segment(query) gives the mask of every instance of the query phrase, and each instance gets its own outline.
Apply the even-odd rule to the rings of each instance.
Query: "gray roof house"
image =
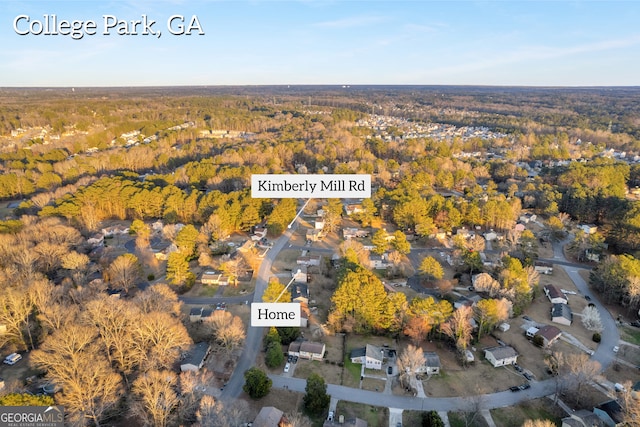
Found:
[[[192,346],[188,353],[188,355],[181,361],[180,368],[182,372],[189,371],[198,371],[204,364],[204,362],[211,349],[210,343],[205,342],[201,342]]]
[[[440,359],[437,353],[433,352],[428,352],[424,352],[425,363],[421,366],[416,369],[416,373],[423,373],[429,375],[436,375],[440,373],[441,364]]]
[[[381,370],[383,362],[383,349],[368,343],[365,347],[352,350],[350,354],[350,358],[352,363],[364,364],[365,368],[372,369]]]
[[[563,325],[570,326],[572,322],[573,318],[572,312],[570,307],[566,304],[553,304],[551,311],[551,322],[558,323]]]

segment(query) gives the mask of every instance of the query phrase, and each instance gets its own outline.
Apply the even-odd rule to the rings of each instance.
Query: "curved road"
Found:
[[[464,410],[471,411],[480,406],[484,409],[489,409],[516,405],[521,402],[554,394],[556,389],[556,383],[554,379],[531,382],[531,388],[517,393],[507,391],[471,397],[419,398],[406,396],[384,395],[380,393],[331,384],[327,384],[327,391],[335,399],[378,406],[383,403],[385,407],[413,410],[432,410],[445,411]],[[564,255],[563,247],[572,239],[570,235],[562,241],[553,243],[554,258],[545,260],[563,268],[581,293],[589,296],[599,309],[603,326],[602,341],[591,358],[600,363],[604,371],[615,359],[612,349],[619,341],[619,335],[615,321],[603,305],[599,303],[577,270],[592,268],[568,261]],[[247,300],[259,302],[271,275],[273,263],[278,254],[287,244],[296,225],[275,241],[273,246],[264,258],[258,271],[254,293],[238,297],[220,298],[183,298],[182,301],[188,304],[209,304],[223,301],[241,303]],[[244,382],[244,372],[254,365],[258,352],[261,348],[264,329],[249,326],[243,351],[228,383],[220,395],[224,399],[232,399],[240,396]],[[304,392],[307,380],[277,375],[269,375],[273,382],[273,387],[298,392]]]
[[[410,410],[467,411],[473,411],[480,406],[483,410],[516,405],[521,402],[554,394],[556,389],[556,383],[554,379],[531,382],[531,389],[514,393],[508,390],[479,396],[463,397],[431,398],[419,398],[406,396],[384,395],[378,392],[357,389],[331,384],[327,384],[327,392],[336,399],[378,406]],[[554,243],[554,259],[548,261],[561,266],[566,272],[581,293],[590,296],[600,311],[603,327],[602,340],[592,358],[600,363],[603,371],[614,361],[612,349],[619,341],[619,335],[615,321],[608,311],[599,303],[590,291],[587,284],[579,274],[578,269],[591,269],[566,260],[563,250],[564,245],[570,241],[571,235],[562,241]],[[285,377],[278,375],[269,375],[273,382],[273,387],[304,393],[306,385],[306,380],[297,378]]]

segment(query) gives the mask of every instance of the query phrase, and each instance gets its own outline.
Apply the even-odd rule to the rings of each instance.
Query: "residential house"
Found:
[[[369,267],[373,269],[387,269],[389,265],[386,254],[379,255],[374,253],[370,253],[369,256]]]
[[[493,231],[491,231],[484,234],[484,237],[487,242],[496,240],[498,237],[497,233]]]
[[[308,306],[307,308],[306,304],[301,304],[301,323],[300,327],[304,328],[308,327],[309,317],[308,310]]]
[[[288,352],[289,355],[298,356],[301,358],[313,360],[322,360],[326,349],[325,344],[317,342],[307,341],[294,341],[289,345]]]
[[[368,344],[365,347],[352,350],[350,354],[350,358],[352,363],[364,364],[366,369],[373,369],[380,370],[382,369],[384,349]]]
[[[422,374],[433,375],[437,375],[440,373],[441,363],[438,354],[434,352],[426,352],[425,350],[424,355],[425,363],[416,369],[416,373]]]
[[[622,408],[619,403],[615,400],[611,400],[594,407],[593,412],[603,421],[606,426],[611,427],[616,427],[624,425],[623,420],[623,412]]]
[[[537,218],[536,214],[526,213],[525,214],[519,216],[519,221],[526,224],[530,222],[535,222]]]
[[[267,232],[267,228],[263,227],[256,227],[251,237],[251,240],[255,241],[259,241],[264,238],[266,238]]]
[[[87,243],[93,247],[103,246],[104,242],[104,234],[100,233],[95,233],[87,239]]]
[[[294,283],[291,288],[291,301],[301,303],[308,304],[309,296],[308,286],[306,284],[298,283]]]
[[[559,290],[556,286],[549,284],[544,286],[544,292],[552,304],[569,304],[566,295]]]
[[[255,427],[284,427],[290,425],[288,421],[283,412],[277,408],[273,407],[263,407],[258,414],[254,420],[252,426]]]
[[[498,346],[485,349],[485,358],[495,367],[503,366],[507,365],[511,365],[517,362],[518,354],[514,348],[510,346]]]
[[[357,213],[361,213],[365,211],[364,210],[361,204],[348,204],[344,206],[345,211],[347,216],[350,216]]]
[[[468,296],[462,296],[455,301],[454,304],[454,308],[457,309],[463,306],[473,307],[477,305],[477,304],[482,298],[480,295],[476,294]]]
[[[589,261],[596,262],[600,262],[600,259],[601,255],[599,252],[591,250],[592,249],[586,249],[585,252],[585,258]]]
[[[578,226],[578,228],[588,235],[596,233],[598,228],[596,225],[592,224],[582,224]]]
[[[213,314],[213,309],[206,309],[203,307],[196,307],[190,309],[189,318],[191,323],[200,322],[210,320]]]
[[[323,229],[325,225],[325,221],[323,219],[321,220],[315,220],[314,223],[314,229],[319,230],[323,230]]]
[[[190,371],[197,371],[203,366],[206,359],[211,349],[210,343],[205,342],[201,342],[192,346],[187,355],[181,362],[180,366],[181,372]]]
[[[322,230],[316,229],[308,229],[307,228],[305,238],[306,236],[306,240],[314,242],[316,241],[320,241],[322,239],[323,235],[323,234]]]
[[[169,255],[173,252],[178,250],[176,245],[172,243],[165,243],[158,245],[154,245],[151,249],[156,259],[162,261],[167,260]]]
[[[553,272],[553,265],[550,263],[540,261],[536,261],[534,264],[534,270],[539,273],[542,274],[552,274]]]
[[[551,311],[551,322],[558,323],[563,325],[570,326],[572,322],[573,318],[572,312],[570,307],[566,304],[556,303],[558,304],[553,304]]]
[[[292,271],[292,279],[293,277],[295,283],[307,283],[308,281],[308,277],[307,268],[305,265],[301,265],[300,267],[295,270],[297,271]]]
[[[346,241],[347,240],[354,238],[365,238],[369,236],[369,232],[370,231],[356,228],[343,228],[343,237]]]
[[[569,417],[562,418],[562,422],[561,427],[606,427],[606,424],[594,413],[584,409],[573,412]]]
[[[101,231],[104,237],[111,237],[117,235],[121,235],[130,233],[129,232],[129,227],[127,227],[123,225],[118,224],[116,225],[104,228]]]
[[[217,285],[219,281],[220,273],[215,271],[206,271],[202,274],[201,279],[201,283],[207,285]]]
[[[545,325],[535,332],[533,336],[538,335],[542,337],[543,341],[543,347],[548,347],[558,340],[562,335],[562,331],[558,328],[552,325]]]
[[[301,256],[296,259],[296,264],[298,265],[315,266],[319,266],[321,261],[321,256],[319,255],[304,255],[306,256]]]

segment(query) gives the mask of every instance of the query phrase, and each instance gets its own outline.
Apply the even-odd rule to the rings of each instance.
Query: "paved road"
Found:
[[[244,348],[233,373],[221,396],[224,399],[230,399],[237,398],[242,392],[242,387],[244,383],[244,372],[255,365],[255,361],[258,353],[262,347],[262,341],[265,328],[260,328],[249,326],[248,327]],[[252,301],[256,302],[260,302],[263,294],[267,286],[269,278],[273,274],[272,269],[272,265],[279,252],[288,244],[296,225],[294,224],[293,228],[288,230],[279,238],[274,243],[272,249],[268,251],[260,266],[257,274],[255,288]]]
[[[378,392],[357,389],[331,384],[327,384],[327,392],[335,399],[378,406],[382,403],[387,407],[409,410],[465,411],[472,411],[480,407],[484,409],[490,409],[517,405],[521,402],[555,394],[556,384],[554,378],[542,381],[532,381],[530,389],[514,393],[508,390],[496,393],[470,397],[426,398],[417,398],[408,396],[382,395]],[[619,335],[615,321],[610,314],[599,302],[594,302],[600,310],[603,326],[602,341],[592,358],[600,363],[603,371],[614,361],[613,346],[619,343]],[[562,267],[567,273],[581,293],[591,296],[592,300],[597,301],[591,293],[586,283],[578,273],[578,267],[585,268],[581,265],[568,262],[564,255],[563,246],[572,240],[570,235],[564,241],[554,243],[554,258],[552,262],[556,264],[563,263]],[[306,380],[296,378],[288,378],[277,375],[269,375],[273,382],[273,387],[300,392],[305,392]],[[568,265],[573,267],[564,267]]]

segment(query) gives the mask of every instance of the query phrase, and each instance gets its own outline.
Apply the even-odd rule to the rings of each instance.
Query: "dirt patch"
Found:
[[[341,369],[339,366],[323,361],[314,361],[299,359],[296,365],[294,375],[295,377],[304,379],[308,378],[310,374],[315,373],[319,375],[324,379],[326,383],[335,384],[340,384],[341,378]]]

